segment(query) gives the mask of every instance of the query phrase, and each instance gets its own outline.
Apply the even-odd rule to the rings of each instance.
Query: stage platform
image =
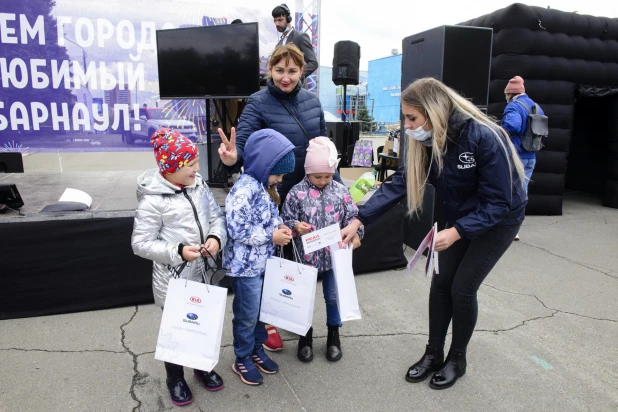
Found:
[[[0,174],[0,183],[15,184],[25,203],[20,211],[23,216],[12,211],[0,215],[0,249],[2,253],[2,268],[0,275],[0,319],[7,319],[75,312],[147,303],[153,302],[151,286],[152,262],[133,255],[130,242],[136,205],[136,179],[143,171],[92,172]],[[404,208],[399,204],[367,227],[361,247],[355,251],[353,261],[355,274],[375,272],[405,267],[407,261],[403,254]],[[91,209],[83,212],[39,213],[45,206],[56,203],[66,188],[82,190],[93,198]],[[229,189],[211,188],[217,202],[223,208]]]

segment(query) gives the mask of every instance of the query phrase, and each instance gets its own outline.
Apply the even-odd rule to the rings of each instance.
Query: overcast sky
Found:
[[[368,61],[389,56],[392,49],[398,49],[401,54],[401,43],[403,38],[438,26],[458,23],[487,14],[517,2],[512,0],[470,1],[423,0],[419,1],[407,0],[321,0],[320,65],[332,66],[334,44],[341,40],[349,40],[357,42],[361,47],[361,70],[368,70]],[[520,1],[520,3],[570,12],[576,11],[580,14],[618,18],[618,0],[543,0],[539,1]]]

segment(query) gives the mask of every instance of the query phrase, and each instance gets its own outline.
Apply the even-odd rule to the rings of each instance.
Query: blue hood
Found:
[[[267,185],[268,179],[270,172],[278,161],[286,154],[294,149],[294,145],[284,136],[280,133],[272,129],[263,129],[255,132],[250,135],[245,145],[244,152],[244,172],[255,178],[264,185]]]

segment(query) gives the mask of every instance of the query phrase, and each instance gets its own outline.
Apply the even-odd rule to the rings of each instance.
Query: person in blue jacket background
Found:
[[[525,92],[524,81],[520,76],[514,76],[508,83],[504,91],[507,103],[502,119],[501,125],[509,134],[512,142],[518,153],[523,165],[525,174],[525,180],[524,185],[527,194],[528,191],[528,185],[536,164],[536,152],[531,152],[524,149],[521,142],[521,137],[525,132],[527,127],[528,109],[531,110],[535,103]],[[544,114],[543,110],[539,107],[539,114]],[[514,238],[519,241],[519,234]],[[527,106],[523,108],[522,104]]]
[[[477,291],[487,275],[511,244],[523,221],[527,198],[524,186],[524,169],[506,131],[494,123],[475,106],[438,80],[431,78],[423,78],[415,81],[402,92],[401,96],[408,146],[405,164],[394,173],[391,182],[385,182],[360,210],[358,218],[342,230],[343,242],[349,241],[361,224],[369,224],[407,196],[407,204],[411,215],[421,210],[427,180],[435,187],[444,203],[446,228],[437,233],[434,249],[439,252],[439,274],[433,275],[429,299],[429,337],[424,356],[407,370],[406,379],[410,382],[422,382],[434,371],[429,386],[435,389],[444,389],[453,385],[466,371],[466,353],[478,316]],[[448,356],[444,359],[445,336],[452,320],[452,341]]]

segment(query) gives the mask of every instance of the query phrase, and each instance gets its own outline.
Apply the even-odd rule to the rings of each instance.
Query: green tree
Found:
[[[366,104],[361,104],[358,109],[357,120],[362,122],[361,129],[363,131],[373,131],[374,127],[374,120],[372,116],[370,116],[366,106]]]

